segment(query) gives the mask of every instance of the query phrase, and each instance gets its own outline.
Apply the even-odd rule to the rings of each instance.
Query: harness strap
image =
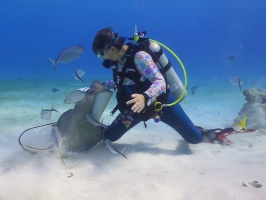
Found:
[[[113,116],[118,109],[119,107],[119,105],[117,104],[114,109],[110,112],[110,115]]]
[[[141,76],[137,69],[135,65],[133,56],[139,51],[145,51],[150,54],[155,63],[159,62],[159,58],[163,53],[162,49],[159,50],[161,51],[156,52],[152,52],[149,48],[149,44],[144,44],[150,41],[146,40],[142,42],[141,42],[137,45],[130,43],[127,44],[129,47],[124,57],[125,61],[121,72],[117,72],[117,68],[113,68],[113,80],[115,81],[118,94],[121,90],[122,90],[125,77],[126,77],[134,81],[139,88],[139,90],[143,89],[143,85],[140,79]],[[142,117],[144,122],[152,118],[157,119],[154,121],[160,121],[159,117],[161,114],[161,109],[156,108],[158,107],[154,104],[145,109],[143,113],[142,112]],[[160,72],[162,69],[164,76],[165,74],[165,69],[169,70],[171,66],[170,60],[165,68],[160,69]],[[112,111],[111,111],[110,115],[114,115],[115,112],[121,107],[118,103]],[[131,67],[133,72],[130,71]],[[117,77],[117,76],[119,76],[119,81]],[[162,98],[166,99],[166,96]],[[168,92],[165,94],[168,95]]]

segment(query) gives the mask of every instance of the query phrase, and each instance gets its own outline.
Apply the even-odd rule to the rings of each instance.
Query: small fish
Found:
[[[232,77],[230,80],[232,85],[234,86],[238,86],[240,91],[242,90],[241,85],[244,83],[240,81],[240,77]]]
[[[127,157],[122,153],[116,149],[113,145],[110,140],[106,139],[105,140],[106,146],[111,152],[115,154],[119,154],[123,156],[123,157],[127,159]]]
[[[198,89],[198,86],[192,86],[191,89],[191,94],[194,95],[196,90]]]
[[[53,104],[51,109],[42,109],[41,112],[41,119],[45,119],[46,120],[50,119],[51,115],[51,114],[53,111],[58,112],[57,110],[53,108]]]
[[[57,88],[56,88],[52,88],[51,91],[53,92],[57,92],[61,90]]]
[[[100,126],[106,129],[109,128],[107,126],[99,122],[92,116],[88,114],[86,116],[87,121],[88,121],[94,125],[96,126]]]
[[[234,130],[239,132],[240,131],[243,129],[246,131],[248,130],[246,126],[246,124],[247,116],[246,116],[242,119],[244,120],[238,119],[240,118],[237,119],[238,123],[234,123],[233,126],[233,128]]]
[[[75,71],[75,75],[74,76],[76,80],[80,80],[84,85],[84,83],[82,79],[83,75],[84,77],[85,72],[83,70],[79,69]]]
[[[232,56],[228,56],[227,59],[230,61],[234,61],[235,59],[235,57],[231,55]]]
[[[56,64],[59,63],[68,63],[75,59],[80,57],[83,53],[84,51],[84,47],[82,46],[76,45],[78,46],[73,46],[68,48],[64,48],[63,50],[57,58],[58,59],[54,60],[48,57],[49,59],[52,63],[54,67],[55,71],[57,71],[56,68]]]
[[[64,103],[68,103],[67,104],[71,103],[75,103],[81,100],[85,97],[87,90],[89,90],[89,88],[87,87],[83,88],[82,88],[74,91],[68,94],[64,101]]]

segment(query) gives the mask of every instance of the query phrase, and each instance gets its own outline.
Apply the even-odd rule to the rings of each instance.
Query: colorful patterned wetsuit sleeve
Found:
[[[166,85],[165,80],[160,72],[158,68],[152,59],[152,57],[147,52],[143,51],[138,51],[140,52],[137,52],[134,58],[134,62],[141,75],[148,79],[149,79],[152,84],[149,89],[144,92],[149,96],[149,97],[153,102],[158,96],[164,92],[166,92]]]
[[[101,83],[105,84],[104,85],[108,87],[108,89],[113,89],[115,85],[115,84],[113,80],[109,80]]]

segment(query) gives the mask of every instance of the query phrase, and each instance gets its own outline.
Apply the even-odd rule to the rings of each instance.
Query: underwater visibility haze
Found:
[[[216,200],[233,199],[265,199],[266,137],[266,52],[266,1],[260,0],[95,0],[0,0],[0,172],[0,199],[156,199],[174,200],[179,199]],[[180,104],[193,123],[206,129],[223,128],[235,126],[241,130],[246,122],[248,130],[251,122],[256,122],[261,128],[247,134],[231,134],[229,140],[233,142],[228,145],[202,143],[195,145],[186,143],[182,137],[162,122],[156,123],[152,120],[147,121],[147,129],[142,122],[136,126],[112,145],[111,141],[102,143],[102,129],[111,124],[115,118],[109,115],[116,105],[115,92],[106,91],[102,84],[93,80],[105,81],[113,79],[113,71],[102,66],[102,62],[92,51],[92,43],[96,32],[109,26],[122,37],[133,37],[136,27],[138,32],[147,31],[146,37],[159,41],[175,52],[184,65],[187,77],[187,97]],[[89,140],[89,151],[83,154],[71,152],[65,156],[61,151],[66,138],[60,136],[59,131],[66,129],[65,134],[75,132],[69,141],[69,149],[81,150],[75,146],[75,142],[85,143],[86,138],[94,138]],[[163,49],[182,82],[185,78],[181,65],[171,53]],[[26,145],[50,150],[47,152],[32,154],[25,150]],[[243,107],[253,108],[254,98],[258,108],[256,113]],[[250,99],[243,95],[250,87]],[[21,139],[24,149],[19,145],[18,138],[25,133]],[[80,132],[80,138],[75,137],[77,128]],[[98,87],[102,90],[98,94],[94,93]],[[84,98],[85,95],[90,96],[90,101]],[[255,92],[260,98],[251,96]],[[130,122],[125,120],[125,126]],[[58,130],[54,128],[57,122]],[[88,114],[90,110],[94,115]]]
[[[231,76],[239,76],[243,79],[249,79],[253,82],[264,77],[265,72],[266,32],[264,28],[265,11],[265,1],[259,0],[254,3],[248,0],[236,0],[222,1],[214,0],[198,1],[172,0],[164,1],[160,0],[132,1],[113,0],[107,1],[96,1],[86,0],[68,1],[58,0],[36,1],[26,0],[22,2],[14,0],[3,0],[0,4],[0,13],[1,35],[0,39],[1,49],[0,65],[1,69],[0,79],[47,78],[68,78],[78,69],[84,70],[86,74],[85,78],[111,78],[111,72],[101,67],[101,62],[92,52],[91,47],[94,36],[97,31],[105,27],[113,27],[114,31],[119,32],[120,36],[132,37],[134,33],[134,26],[137,25],[139,31],[147,30],[147,37],[160,41],[176,52],[185,65],[190,81],[199,80],[207,81],[213,78],[218,79],[226,78],[229,83]],[[58,73],[54,71],[51,63],[48,58],[56,59],[63,49],[79,44],[84,46],[84,53],[80,58],[68,64],[58,64]],[[172,57],[169,57],[177,70],[181,69]],[[258,79],[252,80],[251,75]]]

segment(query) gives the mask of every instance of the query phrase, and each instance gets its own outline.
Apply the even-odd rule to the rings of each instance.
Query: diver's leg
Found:
[[[108,139],[112,142],[113,142],[119,139],[129,130],[140,122],[141,122],[141,120],[139,116],[135,114],[134,115],[132,111],[129,112],[127,111],[122,112],[124,113],[120,113],[112,123],[104,132],[104,139]]]
[[[194,144],[200,143],[202,140],[202,135],[200,129],[195,126],[183,110],[179,104],[176,104],[173,106],[163,108],[163,113],[160,118],[161,118],[161,121],[172,127],[174,129],[188,142]],[[174,99],[173,98],[170,94],[168,99],[170,103],[174,101]]]

